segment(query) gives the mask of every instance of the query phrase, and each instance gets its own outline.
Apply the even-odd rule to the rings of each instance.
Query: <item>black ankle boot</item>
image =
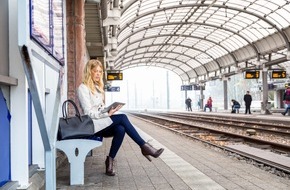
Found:
[[[106,168],[106,175],[110,176],[114,176],[115,174],[114,167],[113,169],[114,165],[114,159],[108,156],[107,157],[107,158],[105,162]]]
[[[150,155],[151,156],[155,158],[159,157],[162,153],[165,150],[162,148],[158,149],[158,150],[151,146],[150,144],[146,143],[142,146],[141,147],[141,151],[144,156],[150,161],[151,161]]]

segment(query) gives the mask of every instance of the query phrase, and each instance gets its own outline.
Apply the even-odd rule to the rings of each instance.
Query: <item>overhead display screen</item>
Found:
[[[115,80],[123,80],[123,73],[119,72],[120,73],[107,73],[107,79],[108,81]]]
[[[260,71],[258,70],[248,70],[250,71],[245,71],[244,75],[245,79],[259,79],[260,75]]]
[[[286,71],[272,71],[272,78],[277,79],[282,78],[286,78]]]

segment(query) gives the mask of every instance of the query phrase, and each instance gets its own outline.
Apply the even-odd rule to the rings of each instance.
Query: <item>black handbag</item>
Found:
[[[63,117],[62,116],[59,120],[58,136],[58,140],[75,139],[86,137],[90,136],[94,134],[94,124],[92,119],[87,115],[80,115],[80,113],[74,101],[68,99],[63,103],[62,107],[62,111]],[[67,108],[68,103],[72,104],[75,110],[75,116],[71,117],[67,117]]]

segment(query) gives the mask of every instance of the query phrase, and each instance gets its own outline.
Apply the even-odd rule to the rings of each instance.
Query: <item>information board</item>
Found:
[[[260,75],[260,71],[258,70],[248,70],[250,71],[245,71],[245,76],[244,74],[245,79],[259,79]]]
[[[108,81],[117,80],[123,80],[123,73],[119,72],[120,73],[109,73],[108,71],[107,75],[107,79]]]
[[[278,70],[280,71],[272,71],[272,75],[271,75],[273,79],[287,78],[286,77],[286,71]]]

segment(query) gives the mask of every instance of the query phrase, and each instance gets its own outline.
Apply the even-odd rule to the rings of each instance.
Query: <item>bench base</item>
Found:
[[[64,152],[68,158],[68,160],[70,163],[70,185],[83,185],[84,183],[84,164],[86,157],[90,150],[91,150],[102,145],[102,142],[100,141],[84,139],[72,139],[68,140],[56,141],[56,148]]]

